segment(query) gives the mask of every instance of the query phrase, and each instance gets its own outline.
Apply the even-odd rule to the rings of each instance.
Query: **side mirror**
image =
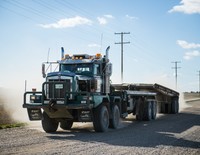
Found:
[[[107,66],[107,75],[110,76],[112,75],[112,64],[110,62]]]
[[[45,68],[45,64],[42,64],[42,75],[44,79],[46,77]]]

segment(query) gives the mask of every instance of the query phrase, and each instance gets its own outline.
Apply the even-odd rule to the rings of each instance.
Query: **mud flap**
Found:
[[[89,110],[79,110],[78,113],[78,120],[81,122],[88,122],[92,121],[92,111],[88,109]]]
[[[40,108],[27,108],[28,116],[29,116],[29,120],[33,121],[36,120],[34,121],[38,120],[42,120],[42,113]]]

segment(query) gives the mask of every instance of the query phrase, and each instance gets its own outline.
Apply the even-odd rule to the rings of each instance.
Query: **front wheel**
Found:
[[[44,131],[48,133],[55,132],[56,132],[56,131],[58,127],[58,122],[54,119],[50,118],[44,110],[43,114],[42,125]]]
[[[120,114],[119,107],[116,105],[114,105],[112,109],[112,119],[110,119],[110,127],[116,129],[118,127],[120,120]]]
[[[94,130],[97,132],[104,132],[108,130],[109,122],[109,115],[107,107],[104,105],[102,105],[100,106],[95,109],[94,110],[94,115],[93,122]]]
[[[72,125],[73,125],[73,121],[71,120],[64,120],[60,122],[60,128],[64,130],[68,130],[71,129]]]

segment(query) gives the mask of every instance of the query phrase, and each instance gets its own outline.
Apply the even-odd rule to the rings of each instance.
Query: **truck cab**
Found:
[[[108,56],[105,55],[104,57],[100,54],[92,55],[82,54],[69,56],[67,53],[66,55],[62,56],[61,60],[57,61],[58,71],[46,73],[46,66],[54,63],[43,63],[42,68],[43,77],[45,77],[45,81],[42,86],[42,92],[26,92],[24,96],[24,103],[23,107],[26,107],[28,110],[30,120],[42,120],[43,128],[47,132],[51,132],[57,130],[54,128],[48,127],[49,122],[53,121],[58,123],[52,123],[57,127],[59,122],[61,124],[60,128],[68,129],[72,126],[66,128],[62,126],[68,122],[88,122],[95,121],[97,125],[97,123],[99,118],[94,116],[97,112],[93,112],[105,103],[104,112],[109,115],[110,106],[109,102],[110,102],[109,94],[110,88],[110,78],[112,71],[112,66],[109,62]],[[108,126],[108,122],[106,127],[99,126],[94,130],[100,131],[104,131]],[[30,95],[30,102],[35,104],[27,103],[28,99],[27,98],[28,95]],[[39,97],[42,100],[34,100]],[[37,114],[38,118],[34,118]]]

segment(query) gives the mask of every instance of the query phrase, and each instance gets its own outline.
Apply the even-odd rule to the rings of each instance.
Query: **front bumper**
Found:
[[[42,108],[52,106],[56,108],[62,108],[64,107],[68,109],[88,109],[93,108],[93,102],[94,101],[90,100],[93,95],[93,94],[86,92],[79,92],[81,93],[75,92],[67,93],[68,95],[66,95],[64,99],[50,99],[46,99],[44,93],[40,92],[27,92],[25,93],[24,94],[24,99],[23,108]],[[82,94],[84,94],[84,98],[80,99],[80,97],[79,98],[79,100],[70,100],[68,99],[69,94],[77,95],[77,96],[82,96]],[[40,96],[40,100],[29,101],[27,100],[30,100],[30,96]],[[51,104],[52,100],[54,101],[52,105],[52,102]]]

